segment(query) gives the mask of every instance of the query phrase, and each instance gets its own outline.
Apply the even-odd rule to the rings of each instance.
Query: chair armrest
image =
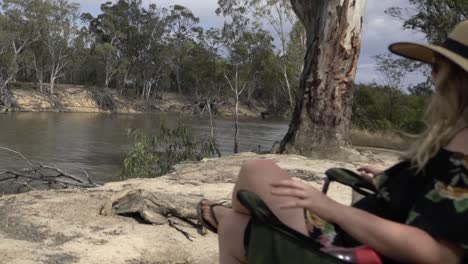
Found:
[[[365,196],[375,193],[377,190],[375,186],[371,183],[366,181],[358,174],[350,170],[342,168],[330,168],[325,173],[326,177],[327,177],[322,190],[326,194],[330,183],[334,181],[345,185],[350,187],[357,192]]]

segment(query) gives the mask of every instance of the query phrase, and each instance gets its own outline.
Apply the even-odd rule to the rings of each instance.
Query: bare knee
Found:
[[[259,159],[255,160],[249,160],[244,163],[241,168],[240,175],[239,173],[239,178],[248,178],[254,175],[257,175],[262,174],[258,172],[262,172],[266,170],[270,170],[273,168],[278,168],[278,166],[272,160],[264,159]]]

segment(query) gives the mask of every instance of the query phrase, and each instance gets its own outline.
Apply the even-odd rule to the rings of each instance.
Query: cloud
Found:
[[[392,6],[409,7],[408,0],[381,0],[377,1],[369,0],[367,4],[364,20],[363,32],[361,46],[361,52],[356,79],[357,82],[366,83],[374,81],[379,82],[380,78],[379,74],[376,72],[374,56],[387,52],[390,44],[394,42],[401,41],[424,42],[424,35],[413,31],[403,30],[402,22],[397,19],[385,14],[385,10]],[[408,82],[411,83],[420,79],[418,76],[408,76]]]

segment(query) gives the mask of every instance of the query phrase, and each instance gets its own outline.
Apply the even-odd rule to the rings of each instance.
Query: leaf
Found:
[[[129,152],[123,163],[123,167],[120,172],[120,177],[123,179],[130,177],[155,177],[166,174],[171,171],[174,165],[186,160],[200,160],[204,157],[214,155],[214,149],[212,146],[207,152],[204,145],[211,144],[209,139],[203,138],[196,141],[189,129],[184,127],[179,127],[172,129],[161,127],[159,135],[153,136],[148,136],[138,130],[132,130],[129,136],[134,141],[134,149]]]
[[[455,200],[454,203],[455,208],[457,213],[463,213],[467,211],[468,209],[468,199],[464,198],[466,199]]]
[[[426,198],[434,202],[439,202],[443,200],[444,199],[440,194],[439,192],[435,190],[431,190],[426,196]]]
[[[413,211],[412,210],[409,214],[409,215],[406,221],[406,224],[411,224],[414,220],[420,216],[420,214]]]

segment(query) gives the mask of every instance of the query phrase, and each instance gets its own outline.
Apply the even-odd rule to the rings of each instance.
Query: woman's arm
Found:
[[[274,188],[272,192],[274,195],[295,197],[289,202],[281,205],[282,208],[307,208],[326,220],[337,224],[344,230],[357,240],[364,244],[372,247],[382,254],[396,260],[407,263],[459,263],[463,255],[463,251],[446,243],[437,241],[421,229],[394,222],[381,218],[359,209],[342,205],[332,200],[310,185],[294,180],[285,180],[272,185]]]
[[[433,238],[424,231],[415,227],[390,221],[376,216],[360,209],[342,205],[335,202],[332,200],[326,213],[329,221],[335,223],[353,237],[362,243],[370,246],[382,254],[398,261],[408,263],[459,263],[463,255],[463,251],[446,243],[440,242]],[[321,213],[317,212],[318,216]]]

